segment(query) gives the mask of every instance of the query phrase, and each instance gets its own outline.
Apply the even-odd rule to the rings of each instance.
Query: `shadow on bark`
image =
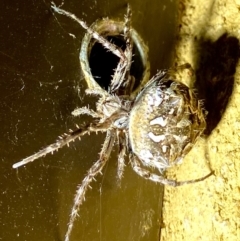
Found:
[[[230,36],[226,33],[214,42],[204,39],[200,40],[198,48],[200,54],[198,58],[198,68],[196,71],[196,80],[195,87],[198,91],[199,98],[204,100],[204,106],[207,112],[208,112],[206,122],[207,120],[207,127],[205,133],[208,137],[212,131],[218,124],[222,116],[226,109],[229,99],[232,94],[234,81],[234,76],[239,58],[240,54],[239,41],[236,37]]]

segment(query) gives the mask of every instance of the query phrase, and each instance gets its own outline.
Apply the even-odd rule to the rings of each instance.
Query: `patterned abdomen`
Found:
[[[130,144],[133,152],[141,161],[144,166],[151,166],[160,170],[164,169],[180,161],[191,149],[195,143],[198,136],[200,136],[205,128],[206,124],[203,112],[199,102],[195,94],[185,85],[179,82],[171,80],[167,74],[155,77],[141,92],[136,99],[129,118],[129,134]]]

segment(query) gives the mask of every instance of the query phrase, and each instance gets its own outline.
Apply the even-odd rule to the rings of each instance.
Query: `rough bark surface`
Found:
[[[160,241],[195,241],[199,240],[204,241],[214,240],[235,241],[240,240],[240,113],[240,65],[238,61],[239,55],[239,46],[238,39],[240,39],[240,0],[204,0],[200,1],[194,0],[179,0],[179,24],[176,48],[176,64],[190,63],[196,71],[196,85],[203,86],[199,91],[200,96],[207,99],[209,111],[208,123],[211,128],[206,131],[206,136],[198,141],[195,147],[186,157],[182,164],[168,171],[168,177],[183,180],[193,179],[206,175],[209,171],[209,164],[216,174],[201,183],[183,186],[177,188],[165,187],[163,214],[163,223]],[[222,51],[223,59],[221,64],[216,67],[215,63],[219,60],[218,53]],[[218,45],[213,52],[207,47]],[[212,92],[216,91],[214,95],[209,94],[209,89],[213,88]],[[220,98],[218,104],[213,98]],[[205,77],[205,85],[200,81]],[[220,118],[215,117],[217,112]],[[227,73],[222,70],[227,68]],[[205,60],[210,58],[210,62]],[[200,74],[205,71],[205,75]],[[186,83],[193,85],[195,83]]]

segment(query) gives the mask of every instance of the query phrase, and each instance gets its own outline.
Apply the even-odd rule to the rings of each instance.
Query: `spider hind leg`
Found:
[[[146,179],[148,179],[154,182],[160,183],[166,185],[173,186],[175,187],[198,182],[202,181],[214,174],[214,173],[212,170],[210,173],[203,177],[197,179],[184,181],[178,181],[172,180],[165,178],[162,176],[152,173],[146,169],[142,167],[140,162],[137,157],[132,153],[129,154],[131,164],[134,171],[140,176]]]

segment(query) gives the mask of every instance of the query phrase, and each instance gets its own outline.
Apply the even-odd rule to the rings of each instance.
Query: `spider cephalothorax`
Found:
[[[125,154],[129,154],[129,160],[134,171],[141,176],[152,181],[173,186],[177,186],[190,183],[201,181],[210,176],[212,173],[198,179],[180,182],[169,180],[163,177],[162,172],[167,168],[179,162],[191,150],[197,139],[205,129],[205,118],[200,103],[197,99],[196,95],[184,84],[174,79],[170,71],[160,71],[149,81],[135,98],[131,97],[135,78],[130,75],[130,70],[132,62],[132,50],[133,46],[130,31],[131,33],[130,20],[131,12],[129,6],[126,15],[123,33],[126,46],[125,50],[123,50],[107,40],[90,28],[82,21],[72,14],[52,5],[52,9],[56,12],[67,16],[78,22],[93,38],[114,54],[118,56],[120,60],[114,72],[108,91],[98,87],[86,90],[87,94],[93,94],[99,97],[95,111],[86,107],[75,109],[72,114],[75,116],[86,114],[94,118],[92,122],[75,130],[63,135],[54,143],[34,154],[13,165],[14,169],[55,151],[60,148],[88,133],[101,131],[106,133],[106,137],[98,159],[89,170],[78,189],[75,198],[65,239],[65,241],[68,241],[72,230],[74,221],[77,216],[79,207],[84,200],[85,194],[91,183],[94,179],[102,170],[109,158],[114,144],[117,144],[119,148],[118,159],[118,176],[120,180],[122,176],[125,164],[124,158]]]

